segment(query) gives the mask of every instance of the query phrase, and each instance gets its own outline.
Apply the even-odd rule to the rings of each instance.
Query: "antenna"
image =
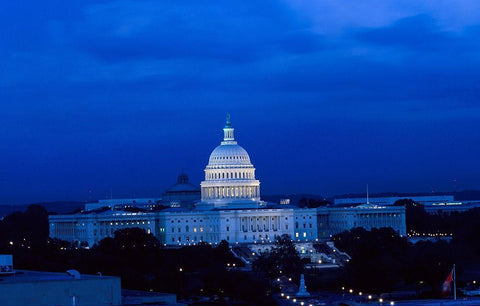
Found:
[[[370,204],[369,201],[369,191],[368,184],[366,184],[366,203],[369,204]]]

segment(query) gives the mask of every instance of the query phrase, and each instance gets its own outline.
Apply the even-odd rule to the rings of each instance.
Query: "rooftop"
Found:
[[[0,284],[13,283],[41,282],[59,281],[76,280],[82,280],[105,279],[112,279],[117,277],[110,276],[90,275],[82,274],[80,279],[76,279],[71,275],[66,272],[65,273],[51,272],[36,271],[24,270],[15,270],[15,274],[6,276],[0,276]]]

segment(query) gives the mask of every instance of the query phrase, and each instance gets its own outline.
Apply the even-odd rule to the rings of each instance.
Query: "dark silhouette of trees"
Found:
[[[331,202],[327,200],[324,199],[320,200],[312,198],[303,198],[299,200],[298,205],[301,208],[314,208],[331,204]]]
[[[114,238],[106,238],[101,240],[95,248],[99,249],[101,251],[107,250],[111,252],[126,251],[140,251],[157,250],[162,246],[156,237],[151,234],[147,234],[146,230],[136,227],[117,230],[114,234]]]
[[[373,229],[369,232],[362,228],[356,228],[333,236],[334,243],[339,249],[348,253],[352,258],[346,268],[348,284],[359,290],[376,293],[389,292],[401,285],[413,287],[417,290],[432,290],[434,295],[439,293],[443,281],[455,262],[460,263],[459,254],[452,244],[444,241],[434,242],[419,242],[415,244],[409,243],[405,237],[400,237],[395,231],[390,228]]]
[[[15,212],[5,217],[0,223],[0,249],[5,252],[12,249],[12,246],[23,245],[26,247],[37,248],[44,246],[47,242],[49,236],[48,221],[48,215],[46,210],[42,206],[36,205],[30,205],[25,212]]]
[[[294,243],[289,235],[284,234],[276,239],[275,244],[269,252],[262,253],[253,263],[252,268],[257,271],[264,273],[267,278],[271,279],[281,275],[291,275],[297,277],[301,274],[304,268],[304,264],[295,248],[295,244]]]

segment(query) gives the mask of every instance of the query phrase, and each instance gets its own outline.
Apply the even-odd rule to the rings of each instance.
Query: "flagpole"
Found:
[[[456,300],[456,268],[454,263],[454,300]]]

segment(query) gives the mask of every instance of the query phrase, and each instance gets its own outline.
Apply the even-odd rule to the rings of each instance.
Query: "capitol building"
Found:
[[[223,240],[233,244],[269,243],[274,241],[276,237],[287,234],[298,242],[311,242],[328,239],[334,234],[356,227],[363,227],[368,230],[372,228],[391,227],[402,235],[406,235],[405,208],[401,206],[381,206],[366,204],[353,207],[337,207],[301,208],[288,204],[267,203],[261,200],[260,182],[255,175],[255,168],[246,150],[237,143],[229,116],[227,116],[223,140],[212,152],[205,170],[205,177],[199,189],[188,181],[188,177],[183,172],[179,177],[177,183],[163,194],[164,199],[113,199],[86,204],[84,211],[76,214],[52,215],[49,218],[50,237],[92,246],[104,238],[113,236],[116,230],[132,227],[139,227],[152,234],[163,244],[173,246],[193,244],[201,242],[216,244]],[[169,208],[157,210],[153,209],[159,203],[167,203]],[[128,208],[133,206],[146,208],[146,211],[134,211]]]

